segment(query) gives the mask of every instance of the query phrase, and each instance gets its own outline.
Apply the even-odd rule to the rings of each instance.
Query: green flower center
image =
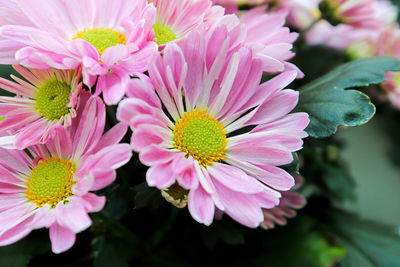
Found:
[[[209,165],[213,162],[217,162],[222,160],[226,157],[225,154],[227,142],[226,137],[226,132],[223,125],[214,118],[200,110],[193,110],[195,111],[185,113],[179,121],[175,123],[175,129],[173,130],[174,136],[173,140],[175,148],[191,156],[199,162],[203,166]]]
[[[70,101],[70,97],[71,87],[68,83],[56,79],[54,80],[50,80],[41,85],[38,91],[36,98],[36,110],[44,117],[50,120],[57,120],[69,113],[70,109],[67,105]]]
[[[153,25],[153,29],[155,33],[155,39],[158,45],[166,44],[166,43],[174,40],[177,39],[177,38],[173,31],[168,27],[161,24],[156,23]]]
[[[74,185],[73,176],[76,170],[75,164],[69,161],[52,157],[40,162],[32,171],[30,176],[26,182],[27,188],[25,195],[29,200],[31,202],[36,203],[40,207],[46,204],[51,204],[54,208],[59,202],[64,201],[69,197],[73,195],[71,188]]]
[[[118,32],[110,28],[104,28],[95,28],[79,32],[73,39],[81,38],[85,40],[91,44],[96,48],[100,55],[109,47],[119,44],[125,44],[126,40],[125,36]]]

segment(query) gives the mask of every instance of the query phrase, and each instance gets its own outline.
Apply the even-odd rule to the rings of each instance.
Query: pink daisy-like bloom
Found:
[[[0,149],[0,247],[16,242],[29,234],[32,230],[42,228],[49,228],[50,237],[53,253],[60,253],[69,249],[75,242],[76,234],[88,228],[92,224],[88,213],[101,211],[105,203],[105,197],[89,192],[101,189],[113,182],[116,175],[115,170],[130,160],[132,152],[129,144],[118,144],[126,132],[127,127],[120,123],[115,126],[103,135],[105,120],[105,106],[98,97],[92,97],[88,100],[88,93],[84,97],[87,102],[84,109],[78,112],[79,120],[74,122],[69,131],[62,127],[57,127],[51,141],[44,145],[37,145],[27,148],[30,154],[22,150]]]
[[[322,44],[329,47],[339,50],[344,50],[355,44],[357,46],[362,45],[362,49],[370,49],[366,46],[371,46],[367,43],[376,43],[380,35],[382,28],[395,22],[397,18],[397,8],[388,1],[375,1],[373,4],[374,8],[371,17],[374,21],[379,21],[380,27],[373,29],[362,27],[357,27],[347,24],[341,24],[334,26],[325,20],[318,22],[306,35],[306,40],[309,44],[316,45]]]
[[[14,43],[17,48],[24,46],[15,53],[15,58],[20,64],[32,68],[46,69],[52,67],[58,69],[74,69],[82,64],[83,79],[85,84],[92,88],[97,79],[96,95],[102,93],[106,104],[116,104],[123,97],[125,90],[125,85],[129,80],[129,75],[145,71],[152,54],[158,50],[155,43],[147,40],[155,17],[155,10],[153,4],[147,4],[145,0],[128,1],[120,0],[80,1],[63,0],[59,1],[47,0],[15,0],[20,10],[31,23],[31,26],[21,25],[5,25],[0,28],[0,36]]]
[[[262,209],[269,209],[278,205],[281,194],[276,190],[289,190],[294,184],[294,178],[278,166],[292,162],[292,152],[302,148],[302,139],[308,135],[303,131],[308,123],[308,115],[304,113],[287,114],[295,107],[298,100],[298,93],[292,90],[281,90],[297,77],[295,71],[285,72],[259,86],[262,74],[262,62],[254,57],[251,49],[244,46],[230,56],[229,51],[229,42],[227,28],[222,24],[210,34],[194,31],[186,38],[178,43],[167,43],[164,54],[155,58],[153,64],[148,68],[152,82],[145,79],[132,81],[127,98],[120,102],[117,113],[117,119],[130,125],[133,131],[131,142],[133,149],[138,152],[141,162],[150,167],[146,174],[147,183],[165,191],[170,199],[180,202],[187,202],[189,211],[195,220],[208,225],[212,223],[216,208],[227,214],[235,220],[249,227],[258,227],[264,220]],[[252,130],[245,128],[252,125]]]
[[[340,24],[344,24],[352,26],[356,28],[373,29],[379,29],[383,24],[383,19],[375,16],[377,9],[381,8],[379,2],[381,1],[371,0],[322,0],[320,4],[322,15],[328,19],[328,21],[335,25]]]
[[[166,0],[150,0],[155,5],[157,12],[155,22],[153,26],[154,35],[154,39],[160,47],[162,49],[165,45],[168,42],[181,39],[188,35],[190,31],[202,24],[204,20],[205,15],[211,6],[211,2],[208,0],[182,0],[178,1]]]
[[[0,145],[14,147],[21,149],[40,143],[46,143],[55,127],[59,125],[66,127],[70,126],[73,120],[76,116],[76,108],[82,87],[80,70],[57,70],[51,69],[47,70],[27,69],[18,65],[13,66],[26,80],[26,81],[12,75],[10,76],[17,82],[14,82],[0,77],[0,88],[18,96],[12,97],[0,96],[0,115],[6,118],[0,122],[0,132],[11,131],[11,135],[0,137]]]
[[[305,36],[306,43],[313,45],[323,45],[332,48],[336,50],[345,50],[353,44],[361,41],[370,39],[372,40],[376,39],[380,35],[378,30],[363,29],[355,28],[351,26],[345,24],[341,24],[336,26],[331,25],[328,21],[322,20],[315,25]]]
[[[292,218],[296,216],[296,209],[300,209],[304,207],[306,203],[305,198],[299,193],[292,191],[297,189],[301,186],[303,178],[297,174],[292,174],[295,179],[295,185],[291,191],[281,192],[281,197],[279,205],[271,209],[264,209],[263,212],[264,216],[264,220],[260,226],[265,229],[270,229],[275,227],[275,225],[280,225],[282,226],[287,224],[287,218]]]
[[[295,55],[291,50],[293,46],[292,44],[297,38],[299,34],[291,32],[287,27],[283,27],[285,23],[287,12],[284,11],[265,13],[266,6],[256,7],[245,13],[239,18],[235,15],[225,15],[223,7],[214,6],[210,11],[206,18],[205,27],[207,29],[208,35],[212,35],[219,25],[225,25],[228,31],[228,36],[230,40],[229,48],[231,53],[235,52],[243,46],[247,46],[253,50],[253,56],[261,60],[263,71],[269,73],[276,73],[289,70],[296,70],[299,78],[304,76],[302,72],[294,65],[286,61]]]

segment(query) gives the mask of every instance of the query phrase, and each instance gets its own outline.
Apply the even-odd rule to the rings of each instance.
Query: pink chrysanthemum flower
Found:
[[[87,213],[100,211],[105,203],[105,197],[89,192],[101,189],[113,182],[116,176],[115,169],[128,162],[131,156],[131,150],[129,144],[117,144],[127,131],[126,126],[119,124],[103,135],[105,119],[105,106],[98,97],[93,97],[88,100],[84,109],[79,112],[79,124],[74,122],[69,132],[64,127],[57,127],[51,140],[45,145],[32,146],[28,148],[29,154],[24,150],[0,149],[0,247],[16,242],[29,234],[32,230],[45,227],[49,229],[53,252],[58,253],[68,250],[75,242],[76,234],[88,228],[91,224],[91,220]]]
[[[128,1],[120,0],[80,1],[26,0],[15,0],[19,8],[24,15],[32,22],[32,26],[8,25],[0,27],[0,36],[14,42],[16,47],[25,46],[16,52],[15,57],[20,64],[33,68],[41,68],[74,69],[82,64],[83,78],[85,84],[92,87],[98,77],[96,94],[103,92],[104,101],[108,104],[115,104],[123,97],[125,90],[125,85],[129,80],[129,74],[145,71],[152,54],[157,51],[156,44],[147,40],[155,17],[155,10],[153,5],[147,4],[145,0]]]
[[[223,24],[210,34],[195,31],[179,43],[170,43],[166,45],[163,57],[158,56],[149,68],[150,76],[156,92],[149,81],[139,80],[132,82],[128,94],[133,97],[121,101],[117,113],[118,119],[130,125],[133,130],[131,145],[139,153],[141,162],[150,167],[146,177],[148,184],[164,190],[170,201],[175,201],[178,206],[184,206],[187,198],[188,209],[195,220],[208,225],[212,223],[216,207],[237,221],[249,227],[258,227],[264,218],[262,208],[272,208],[279,204],[280,193],[276,190],[289,190],[294,184],[294,178],[277,166],[287,164],[292,161],[292,152],[302,148],[302,139],[308,135],[303,131],[308,123],[308,115],[304,113],[288,114],[297,103],[298,93],[291,90],[280,90],[296,78],[296,71],[285,72],[261,85],[262,67],[261,61],[253,58],[251,49],[244,47],[229,56],[229,39],[226,35],[227,29]],[[246,126],[253,126],[251,132]]]
[[[288,28],[284,26],[287,13],[285,11],[265,13],[266,7],[264,6],[254,8],[244,14],[239,18],[235,15],[225,15],[224,9],[218,6],[214,6],[210,11],[206,18],[206,28],[209,35],[214,34],[214,32],[221,25],[225,25],[228,32],[223,34],[230,38],[229,48],[231,52],[235,52],[243,46],[247,46],[253,50],[253,56],[261,60],[263,71],[269,73],[276,73],[289,70],[296,70],[299,78],[303,77],[303,73],[294,65],[286,61],[295,56],[291,50],[293,46],[292,44],[297,38],[298,34],[291,32]]]
[[[182,0],[178,1],[168,0],[149,0],[155,5],[157,12],[155,23],[153,26],[154,34],[154,39],[161,48],[163,48],[167,42],[184,38],[192,30],[203,23],[204,17],[206,13],[211,6],[211,2],[208,0]]]
[[[342,24],[335,26],[331,25],[328,21],[323,20],[319,22],[306,34],[305,39],[308,44],[315,45],[323,45],[332,48],[336,50],[344,50],[356,42],[368,39],[374,39],[379,35],[379,31],[375,30],[363,29],[358,29],[348,25]]]
[[[12,135],[0,137],[0,146],[16,146],[19,150],[35,144],[47,142],[53,129],[58,125],[69,127],[76,116],[76,108],[82,87],[80,70],[56,70],[52,69],[46,70],[26,69],[18,65],[13,66],[26,80],[26,81],[12,75],[12,77],[16,82],[0,78],[0,88],[18,95],[15,97],[10,97],[0,96],[0,116],[5,116],[4,120],[0,122],[0,132],[12,131]]]
[[[383,18],[379,18],[375,16],[376,10],[380,8],[379,1],[373,0],[321,0],[320,6],[322,14],[331,24],[335,25],[342,24],[346,24],[358,28],[375,29],[379,29],[383,24]]]
[[[293,191],[301,186],[303,178],[299,175],[295,174],[292,174],[295,179],[295,185],[291,191],[281,192],[281,197],[279,205],[271,209],[264,209],[263,212],[264,216],[264,220],[260,226],[265,229],[269,229],[274,228],[276,224],[279,225],[286,225],[287,221],[287,218],[292,218],[296,216],[296,209],[300,209],[306,204],[306,200],[302,195],[298,193]]]
[[[306,35],[306,40],[309,44],[316,45],[322,44],[329,47],[339,50],[344,50],[349,48],[350,46],[359,47],[363,50],[368,48],[370,42],[375,43],[379,37],[382,30],[382,28],[395,22],[397,18],[397,8],[388,1],[375,1],[373,4],[374,7],[371,16],[374,21],[379,21],[380,28],[374,29],[358,27],[347,24],[341,24],[334,26],[325,20],[318,22]],[[358,54],[364,52],[362,51],[352,50]]]

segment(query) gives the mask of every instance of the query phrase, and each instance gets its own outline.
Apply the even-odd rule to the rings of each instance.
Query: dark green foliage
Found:
[[[312,140],[308,139],[306,146],[302,153],[304,162],[303,167],[301,170],[302,175],[306,178],[309,186],[312,186],[313,194],[319,194],[335,201],[340,201],[342,202],[355,200],[355,191],[354,193],[355,184],[348,168],[347,164],[340,155],[340,148],[341,144],[336,141],[331,139],[319,140]]]
[[[334,134],[339,126],[357,126],[365,123],[375,114],[375,108],[367,95],[355,90],[344,90],[350,88],[365,86],[382,82],[385,80],[384,72],[400,70],[400,61],[389,57],[372,57],[351,62],[339,67],[325,75],[304,86],[299,89],[300,93],[299,103],[296,110],[306,112],[310,115],[310,123],[306,131],[313,137],[326,137]]]
[[[353,214],[338,210],[332,209],[328,212],[325,212],[326,219],[323,223],[326,230],[335,236],[347,251],[346,255],[341,262],[339,266],[348,267],[356,266],[371,267],[395,267],[400,266],[400,237],[399,233],[395,231],[394,227],[389,227],[376,222],[361,219]]]

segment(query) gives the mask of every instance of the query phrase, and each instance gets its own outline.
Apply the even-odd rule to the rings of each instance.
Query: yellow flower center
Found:
[[[60,202],[64,201],[73,194],[71,189],[74,183],[73,178],[76,168],[75,164],[70,161],[60,159],[52,157],[39,162],[37,166],[32,171],[26,182],[27,188],[25,195],[30,202],[36,203],[39,208],[46,204],[50,204],[53,208]]]
[[[71,87],[68,83],[55,79],[53,80],[49,80],[42,84],[38,90],[36,98],[36,104],[35,108],[42,116],[50,120],[57,120],[69,113],[70,109],[67,105],[70,101],[70,97]]]
[[[186,112],[179,121],[175,123],[175,129],[173,130],[174,136],[173,140],[175,148],[191,156],[203,166],[209,165],[214,162],[222,161],[226,156],[225,154],[227,142],[226,135],[226,130],[224,130],[224,126],[217,120],[201,110],[194,110],[191,112]]]
[[[174,40],[178,38],[176,36],[175,34],[170,28],[166,26],[161,24],[156,23],[153,25],[153,29],[155,33],[155,39],[158,45],[166,44],[166,43]]]
[[[101,28],[96,28],[80,31],[73,39],[80,38],[85,40],[91,44],[96,48],[100,55],[109,47],[119,44],[126,44],[126,39],[124,35],[110,28],[106,28],[100,27]]]

